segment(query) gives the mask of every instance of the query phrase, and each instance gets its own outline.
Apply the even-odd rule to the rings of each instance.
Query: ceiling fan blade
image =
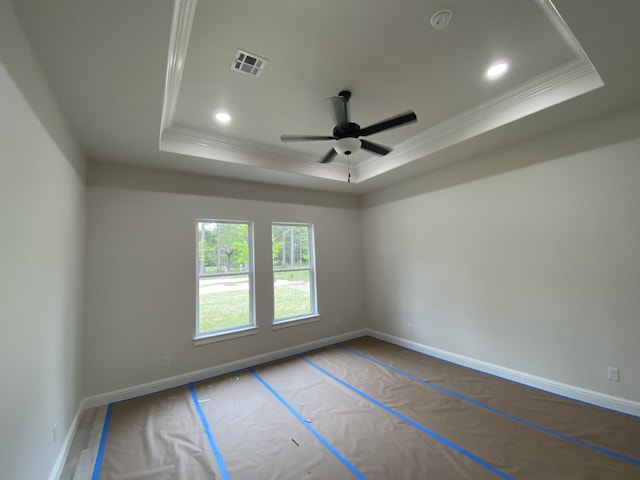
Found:
[[[281,135],[281,141],[284,142],[307,141],[330,140],[334,140],[334,136],[328,136],[306,135]]]
[[[361,140],[361,148],[375,153],[381,155],[385,155],[391,152],[392,150],[391,148],[372,142],[362,139]]]
[[[417,116],[413,111],[409,111],[404,113],[388,119],[382,121],[361,129],[360,132],[360,136],[366,136],[385,130],[397,127],[399,126],[417,121]]]
[[[347,99],[342,96],[335,96],[330,98],[333,108],[336,125],[341,125],[345,124],[349,122],[349,117],[347,103]]]
[[[321,161],[323,164],[331,162],[337,154],[337,152],[332,148],[323,158]]]

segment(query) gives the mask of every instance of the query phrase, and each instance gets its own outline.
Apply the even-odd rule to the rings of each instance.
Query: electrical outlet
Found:
[[[618,368],[612,367],[608,367],[608,380],[611,381],[619,382],[620,380],[620,371]]]
[[[170,359],[171,360],[169,355],[166,355],[162,357],[161,366],[164,367],[169,367],[170,363]]]
[[[58,425],[56,421],[53,425],[52,432],[53,443],[56,444],[57,442],[57,431]]]

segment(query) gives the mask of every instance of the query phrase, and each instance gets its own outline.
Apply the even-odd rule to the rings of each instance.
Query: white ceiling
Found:
[[[13,3],[46,75],[87,158],[323,190],[362,193],[539,135],[640,101],[640,65],[634,50],[640,43],[640,2],[625,0],[475,0],[323,0],[135,0],[20,0]],[[347,185],[347,163],[344,156],[327,165],[318,161],[331,147],[331,142],[280,143],[281,133],[331,135],[334,124],[328,99],[344,89],[352,90],[351,119],[363,127],[410,109],[418,115],[417,123],[372,135],[368,139],[394,148],[388,156],[371,155],[361,150],[349,158],[352,183]],[[262,75],[256,78],[230,70],[237,48],[269,59]],[[506,76],[491,83],[482,76],[489,63],[507,58],[513,66]],[[435,30],[430,25],[431,14],[444,7],[454,12],[447,29]],[[234,117],[226,126],[214,122],[212,113],[226,109]]]

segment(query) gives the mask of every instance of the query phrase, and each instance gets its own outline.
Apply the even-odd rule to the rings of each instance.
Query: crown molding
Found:
[[[556,30],[564,40],[566,45],[572,50],[576,58],[584,59],[588,61],[587,55],[578,41],[551,0],[535,0],[538,5],[542,10]]]
[[[160,139],[160,149],[164,151],[205,158],[242,165],[300,174],[332,180],[344,181],[346,168],[337,164],[319,164],[316,156],[284,149],[268,145],[251,142],[246,140],[222,136],[196,130],[179,127],[171,127],[162,132]]]
[[[603,81],[587,57],[572,60],[501,95],[481,103],[424,131],[410,139],[395,146],[392,153],[383,158],[373,158],[359,164],[357,168],[358,180],[363,181],[422,158],[453,145],[562,102],[591,91],[604,85]]]
[[[184,68],[195,11],[197,4],[197,0],[175,0],[170,36],[165,87],[161,120],[161,132],[173,125],[176,107],[179,95]]]
[[[393,152],[383,157],[374,156],[350,166],[352,183],[360,183],[412,162],[423,160],[430,155],[481,134],[603,86],[602,80],[579,43],[553,4],[551,0],[534,0],[575,56],[571,61],[538,76],[497,97],[492,98],[446,120],[395,146]],[[160,136],[160,150],[248,166],[287,172],[343,182],[348,166],[341,162],[319,164],[315,155],[218,135],[174,125],[174,119],[197,0],[176,0],[170,40]]]

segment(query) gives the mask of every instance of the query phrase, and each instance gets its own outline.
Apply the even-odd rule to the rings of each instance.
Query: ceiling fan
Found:
[[[329,140],[335,140],[333,148],[322,158],[321,163],[330,163],[337,154],[350,155],[360,148],[381,155],[385,155],[391,152],[391,148],[361,138],[386,130],[418,121],[417,116],[412,110],[362,128],[357,124],[350,121],[348,105],[351,94],[347,89],[339,93],[337,97],[331,97],[331,100],[336,121],[332,136],[304,135],[281,135],[281,142]]]

